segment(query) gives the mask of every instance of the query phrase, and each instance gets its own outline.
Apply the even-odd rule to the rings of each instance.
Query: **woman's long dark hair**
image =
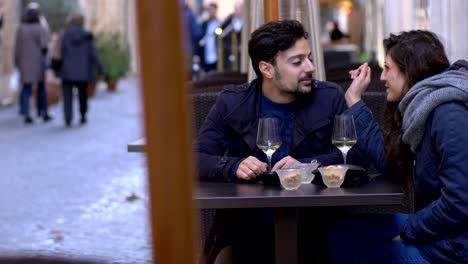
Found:
[[[418,82],[422,80],[442,72],[450,65],[443,45],[435,34],[429,31],[419,30],[412,30],[414,31],[403,32],[398,35],[391,34],[390,37],[383,41],[386,54],[390,56],[395,63],[406,78],[406,88],[402,95],[406,94],[408,90]],[[387,102],[384,115],[383,134],[385,146],[385,154],[387,162],[389,175],[395,177],[404,188],[410,188],[412,181],[412,170],[414,161],[414,157],[408,145],[404,144],[401,140],[402,128],[402,116],[398,108],[399,101],[397,102]]]

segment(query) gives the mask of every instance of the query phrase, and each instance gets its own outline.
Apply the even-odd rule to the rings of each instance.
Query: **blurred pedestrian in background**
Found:
[[[73,115],[73,89],[75,86],[78,90],[79,100],[79,107],[81,116],[80,123],[84,125],[87,121],[88,101],[87,86],[93,79],[94,73],[97,72],[99,77],[103,75],[103,70],[102,65],[98,57],[92,33],[88,32],[83,28],[84,22],[84,16],[78,13],[70,15],[69,21],[64,31],[60,46],[62,64],[58,74],[62,79],[64,102],[64,113],[65,123],[67,127],[71,126]]]
[[[38,15],[40,25],[45,29],[47,42],[49,42],[50,38],[50,28],[46,18],[45,17],[41,12],[39,3],[35,2],[31,2],[27,5],[26,10],[25,14],[24,12],[23,20],[27,20],[26,19],[27,10],[34,10]],[[39,117],[43,116],[43,112],[44,105],[43,107],[44,103],[46,109],[49,103],[51,103],[47,100],[49,100],[47,90],[47,75],[45,75],[45,79],[44,82],[45,84],[44,89],[46,96],[46,98],[45,102],[42,97],[38,95],[38,91],[35,95],[36,100],[36,104],[37,114]],[[47,55],[44,59],[45,68],[47,69],[48,65],[48,60]],[[46,117],[47,121],[51,120],[51,116],[47,116],[49,117]],[[45,53],[47,54],[47,50]]]
[[[50,27],[48,22],[44,15],[41,12],[39,3],[35,2],[31,2],[27,5],[27,9],[32,9],[37,11],[38,13],[39,19],[39,23],[43,26],[46,31],[48,38],[50,34]]]
[[[24,116],[24,120],[26,124],[34,123],[29,112],[29,103],[32,92],[33,83],[37,85],[37,100],[38,116],[43,118],[45,122],[50,121],[52,117],[48,114],[47,107],[47,100],[45,88],[45,81],[46,59],[48,40],[46,29],[39,23],[39,13],[37,9],[27,9],[22,22],[18,29],[16,37],[14,58],[15,64],[19,71],[22,84],[23,85],[20,97],[20,113]]]
[[[330,39],[333,42],[342,40],[345,36],[339,28],[339,25],[337,21],[329,21],[327,24],[327,28],[329,33]]]
[[[199,51],[198,43],[202,37],[202,29],[200,25],[197,21],[196,15],[194,13],[185,1],[186,0],[182,0],[181,3],[183,9],[183,13],[184,23],[183,22],[184,31],[183,29],[185,39],[184,40],[184,47],[186,51],[187,59],[187,72],[190,73],[188,77],[192,78],[192,74],[197,74],[199,71],[200,58],[198,53]]]
[[[216,3],[210,3],[208,7],[208,19],[202,23],[203,38],[199,42],[202,66],[205,72],[213,71],[217,69],[217,48],[215,30],[220,26],[220,21],[217,17],[217,13],[218,7]]]
[[[239,67],[241,46],[241,34],[243,23],[243,12],[242,8],[243,4],[242,1],[236,1],[234,5],[234,12],[227,17],[220,26],[223,30],[222,34],[223,42],[223,54],[224,66],[225,70],[232,71],[239,71]]]

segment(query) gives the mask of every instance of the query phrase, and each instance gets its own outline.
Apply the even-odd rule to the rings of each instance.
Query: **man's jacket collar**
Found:
[[[234,107],[231,113],[227,113],[226,123],[234,129],[238,134],[242,136],[252,151],[256,146],[256,141],[258,125],[261,111],[260,108],[260,102],[262,94],[261,88],[261,84],[257,79],[250,83],[240,86],[226,88],[226,90],[244,94],[243,98]],[[316,89],[320,89],[321,82],[314,80],[314,86],[310,94],[303,94],[298,100],[298,111],[296,114],[296,120],[292,137],[292,142],[291,151],[295,147],[311,133],[320,128],[330,123],[330,119],[320,113],[319,105],[313,102],[319,98],[313,98],[317,94]]]

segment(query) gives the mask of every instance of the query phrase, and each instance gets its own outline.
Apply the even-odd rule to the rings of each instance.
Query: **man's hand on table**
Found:
[[[236,174],[238,179],[247,180],[255,179],[256,177],[262,173],[267,171],[267,167],[268,167],[267,163],[265,163],[259,160],[255,157],[253,156],[249,156],[240,163],[237,170]]]

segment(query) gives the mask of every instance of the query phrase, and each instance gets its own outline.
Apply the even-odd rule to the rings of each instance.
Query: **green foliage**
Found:
[[[359,56],[358,59],[358,63],[361,64],[367,62],[372,62],[370,61],[374,58],[372,58],[372,52],[368,51],[364,51],[366,52],[362,52]]]
[[[40,11],[44,16],[49,24],[50,28],[52,32],[57,32],[61,30],[65,26],[65,22],[68,15],[74,11],[77,11],[79,8],[77,0],[23,0],[22,3],[23,9],[24,11],[28,3],[33,2],[37,2],[40,6]]]
[[[105,73],[105,78],[107,82],[115,82],[119,79],[123,77],[129,72],[130,68],[130,51],[127,43],[123,41],[122,36],[118,33],[102,33],[97,36],[96,45],[99,57],[103,65]]]

